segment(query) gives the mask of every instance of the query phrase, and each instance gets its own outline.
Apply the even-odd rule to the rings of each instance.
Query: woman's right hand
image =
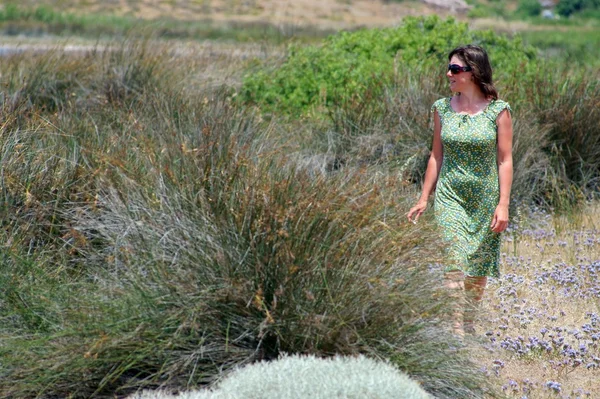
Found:
[[[421,200],[416,204],[416,205],[411,208],[407,214],[407,216],[408,220],[414,224],[416,224],[418,220],[418,219],[421,215],[426,209],[428,204],[427,201]]]

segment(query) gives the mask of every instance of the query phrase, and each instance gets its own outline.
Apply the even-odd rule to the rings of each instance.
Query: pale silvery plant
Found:
[[[346,399],[433,399],[418,383],[389,363],[374,360],[361,355],[357,357],[349,357],[337,356],[333,358],[324,359],[313,356],[293,355],[295,356],[284,356],[275,361],[255,363],[235,370],[219,383],[215,390],[192,391],[174,395],[158,391],[154,392],[146,391],[130,396],[129,399],[302,399],[331,399],[335,398]]]

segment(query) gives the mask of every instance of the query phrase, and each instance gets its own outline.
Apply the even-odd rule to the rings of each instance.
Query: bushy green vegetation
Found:
[[[240,96],[245,102],[258,104],[264,111],[287,112],[293,115],[299,115],[321,110],[325,112],[351,100],[364,101],[366,96],[378,97],[386,86],[390,85],[395,76],[405,74],[415,69],[422,70],[431,69],[444,64],[448,50],[461,44],[476,43],[485,47],[496,61],[499,78],[510,76],[518,70],[522,74],[536,69],[534,49],[524,46],[519,39],[510,40],[489,31],[469,31],[467,23],[458,23],[451,19],[443,20],[436,17],[424,18],[407,18],[399,27],[380,29],[365,29],[354,32],[344,32],[328,37],[322,45],[291,47],[287,58],[283,64],[271,69],[253,71],[247,75]]]

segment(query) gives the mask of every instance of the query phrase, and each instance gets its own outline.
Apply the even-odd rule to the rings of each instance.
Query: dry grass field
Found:
[[[430,6],[421,2],[412,0],[399,2],[375,0],[222,0],[53,0],[42,2],[35,0],[24,0],[18,4],[34,6],[44,4],[63,11],[79,13],[100,13],[132,16],[144,19],[151,19],[165,17],[183,20],[204,20],[283,24],[308,25],[331,29],[358,26],[383,26],[397,24],[405,15],[427,15],[435,13],[448,16],[452,11],[443,8]]]

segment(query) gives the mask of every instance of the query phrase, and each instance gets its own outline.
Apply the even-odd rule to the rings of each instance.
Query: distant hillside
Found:
[[[22,0],[18,1],[8,0],[5,4],[13,3],[22,6],[38,7],[42,5],[51,7],[54,11],[69,12],[81,14],[97,13],[151,19],[166,17],[182,20],[196,20],[231,21],[265,23],[319,26],[325,28],[337,28],[357,26],[386,26],[393,25],[407,15],[428,15],[432,14],[465,16],[466,9],[464,0],[441,1],[437,0],[409,0],[403,1],[383,0],[174,0],[170,1],[154,0],[130,0],[126,1],[114,0]]]

